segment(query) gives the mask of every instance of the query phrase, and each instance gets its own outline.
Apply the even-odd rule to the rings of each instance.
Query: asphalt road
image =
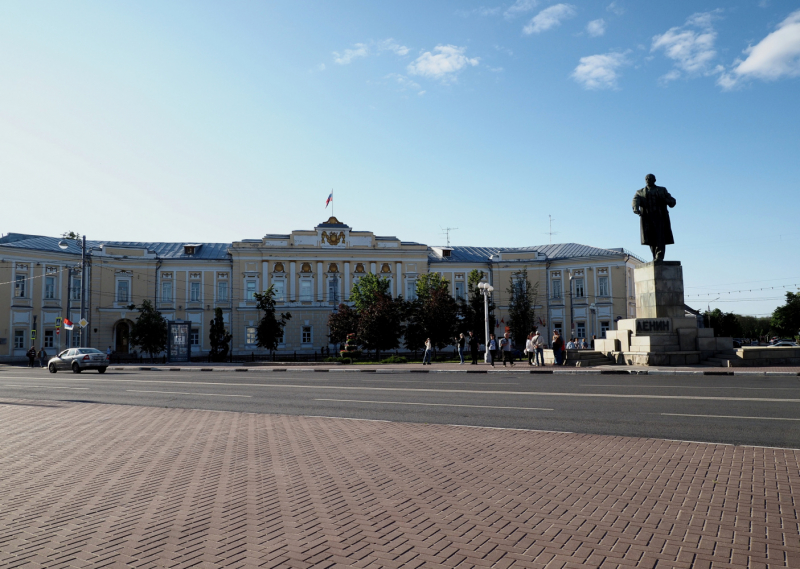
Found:
[[[314,373],[309,371],[265,372],[118,371],[50,374],[44,369],[0,367],[0,414],[4,400],[25,399],[101,403],[246,412],[529,429],[783,447],[800,448],[800,379],[796,376],[640,376],[587,374],[573,375],[531,375],[526,373],[470,374],[465,373],[421,374]]]

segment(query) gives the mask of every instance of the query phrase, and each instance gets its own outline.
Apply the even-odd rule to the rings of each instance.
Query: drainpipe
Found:
[[[158,298],[159,276],[159,270],[163,263],[156,253],[155,283],[154,298],[154,306],[157,310],[158,302]]]

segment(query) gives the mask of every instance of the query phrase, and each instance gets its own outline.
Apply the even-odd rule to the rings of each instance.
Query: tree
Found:
[[[403,333],[402,321],[403,317],[400,302],[387,295],[377,297],[375,301],[359,313],[357,337],[366,350],[375,350],[377,360],[379,360],[381,351],[397,348],[399,344],[399,340]]]
[[[329,339],[331,343],[338,344],[344,343],[347,339],[348,334],[357,332],[359,324],[359,316],[357,312],[345,304],[340,304],[337,311],[331,314],[328,319],[328,324],[330,331]]]
[[[359,313],[369,307],[381,297],[391,297],[390,289],[391,283],[386,279],[374,274],[368,273],[352,286],[350,298]]]
[[[65,239],[77,240],[81,239],[81,235],[78,233],[73,231],[70,231],[62,233],[62,237]]]
[[[538,290],[539,282],[532,286],[528,278],[527,268],[523,268],[521,271],[511,276],[508,291],[510,299],[509,304],[509,327],[511,331],[513,342],[518,346],[536,326],[535,315],[535,308],[538,296]]]
[[[264,315],[258,323],[256,333],[257,344],[259,347],[266,348],[273,352],[276,349],[283,335],[286,323],[291,319],[291,313],[281,313],[279,318],[276,316],[275,297],[274,287],[272,285],[262,293],[255,293],[254,296],[257,302],[257,306],[259,310],[264,312]]]
[[[741,324],[736,315],[732,313],[724,313],[718,307],[711,312],[707,312],[704,316],[704,325],[714,329],[714,335],[718,337],[734,337],[738,338],[743,336],[743,332]]]
[[[453,343],[459,324],[459,306],[450,294],[448,282],[437,273],[429,273],[420,276],[417,281],[416,287],[417,298],[410,303],[406,333],[406,346],[410,349],[415,349],[422,346],[426,338],[430,338],[432,345],[436,348],[441,349]]]
[[[230,348],[229,344],[233,336],[226,330],[223,318],[223,311],[218,306],[215,310],[215,317],[211,322],[209,338],[211,347],[210,357],[212,361],[217,362],[225,361]]]
[[[472,330],[479,343],[485,343],[485,316],[484,297],[478,285],[485,278],[485,274],[482,270],[473,269],[468,276],[468,291],[467,300],[459,300],[459,307],[461,318],[459,325],[459,332],[467,333]],[[493,314],[495,306],[490,296],[489,303],[489,327],[491,331],[494,326],[494,316]]]
[[[760,338],[769,334],[771,317],[759,317],[737,314],[736,317],[742,328],[742,336],[746,338]]]
[[[796,293],[786,292],[786,304],[775,309],[772,315],[770,325],[772,333],[782,337],[789,337],[794,338],[800,335],[800,292]]]
[[[149,300],[143,300],[141,306],[138,308],[139,314],[132,328],[130,335],[130,340],[132,344],[138,346],[145,352],[149,353],[151,358],[155,355],[166,350],[168,337],[168,326],[166,320],[159,311],[155,309]]]

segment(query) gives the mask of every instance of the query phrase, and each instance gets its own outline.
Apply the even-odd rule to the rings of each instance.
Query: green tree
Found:
[[[351,333],[357,333],[359,324],[359,316],[357,312],[345,304],[340,304],[337,311],[329,315],[328,322],[330,333],[329,337],[331,343],[338,344],[343,344],[347,339],[347,335]]]
[[[380,360],[380,351],[395,349],[399,346],[399,340],[403,333],[401,302],[388,295],[377,297],[374,302],[359,313],[357,338],[366,350],[375,350],[377,360]]]
[[[65,239],[77,240],[81,239],[81,235],[78,233],[73,231],[69,231],[68,232],[64,232],[61,236]]]
[[[781,337],[788,338],[795,338],[800,336],[800,292],[796,293],[786,292],[786,305],[776,308],[773,312],[770,324],[772,333]]]
[[[430,338],[433,345],[437,350],[453,343],[459,327],[459,305],[450,295],[448,282],[437,273],[429,273],[420,276],[417,281],[416,288],[417,298],[409,304],[408,317],[408,324],[406,330],[406,346],[410,349],[418,349],[423,345],[426,338]]]
[[[143,351],[148,353],[152,359],[154,355],[166,350],[168,335],[168,327],[167,322],[161,314],[152,304],[149,300],[143,300],[142,305],[138,308],[139,314],[132,328],[130,335],[130,340],[132,344],[140,347]]]
[[[283,335],[286,324],[291,318],[291,313],[281,313],[279,319],[276,314],[276,308],[274,287],[272,285],[262,293],[255,293],[254,296],[257,302],[258,309],[264,313],[257,326],[256,334],[257,344],[259,347],[266,348],[273,352],[276,349]]]
[[[215,310],[215,318],[211,321],[209,337],[211,348],[210,357],[212,361],[217,362],[225,361],[229,352],[232,335],[226,330],[223,317],[223,311],[218,306]]]
[[[391,297],[390,289],[391,283],[386,279],[372,273],[368,273],[352,286],[350,298],[359,313],[366,309],[383,297]]]
[[[742,337],[743,333],[742,327],[740,322],[736,315],[732,313],[725,313],[717,308],[710,312],[706,312],[704,319],[705,325],[714,329],[714,335],[718,337]]]
[[[471,330],[480,343],[485,343],[485,320],[484,297],[477,285],[484,279],[485,274],[482,270],[474,269],[468,274],[468,290],[467,299],[463,299],[459,300],[459,308],[461,317],[459,323],[459,332],[466,333]],[[494,310],[495,306],[490,296],[489,299],[489,325],[490,331],[494,329]]]
[[[736,316],[742,328],[742,336],[746,338],[757,338],[769,335],[771,317],[759,317],[737,314]]]
[[[536,327],[535,308],[538,298],[538,290],[539,282],[532,286],[528,278],[527,267],[510,277],[508,292],[509,296],[509,326],[511,330],[512,340],[517,347],[524,345],[524,340],[531,331]]]

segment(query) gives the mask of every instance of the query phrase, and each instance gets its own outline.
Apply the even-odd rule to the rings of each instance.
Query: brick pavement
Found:
[[[25,401],[0,399],[0,567],[53,567],[559,567],[800,567],[800,525],[795,492],[800,492],[800,451],[606,436],[90,404]]]

